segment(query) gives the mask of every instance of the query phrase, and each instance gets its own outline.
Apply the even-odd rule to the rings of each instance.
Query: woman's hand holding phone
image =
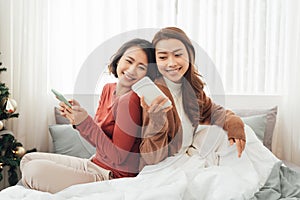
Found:
[[[165,104],[170,100],[167,97],[159,96],[154,99],[150,105],[148,105],[145,101],[145,100],[144,96],[141,96],[141,106],[149,113],[165,113],[169,111],[173,106],[171,105],[167,107],[165,107]]]
[[[69,107],[71,107],[72,106],[68,100],[59,92],[53,89],[51,89],[51,90],[55,96],[58,100],[64,102],[66,106],[67,105]]]
[[[143,97],[143,101],[145,106],[148,105],[153,107],[153,105],[156,105],[162,108],[167,108],[171,106],[173,104],[172,103],[169,99],[155,84],[149,77],[146,76],[140,80],[133,85],[132,84],[132,89],[139,97]]]
[[[132,86],[132,90],[140,97],[141,101],[141,106],[148,112],[150,120],[155,123],[157,128],[158,127],[163,126],[166,120],[166,114],[171,108],[172,110],[172,104],[168,97],[160,90],[150,78],[146,76],[137,82]]]
[[[154,124],[154,132],[159,131],[164,127],[167,121],[167,113],[173,106],[171,105],[167,107],[165,107],[166,102],[170,100],[167,97],[159,96],[154,99],[150,105],[148,105],[145,101],[144,96],[141,96],[141,106],[148,112],[150,121]]]
[[[79,102],[77,102],[77,101],[73,99],[69,101],[72,106],[73,107],[70,107],[63,102],[61,102],[59,103],[60,107],[59,110],[60,108],[61,115],[69,119],[70,123],[74,125],[78,125],[84,121],[88,116],[88,114],[86,110],[80,106]]]

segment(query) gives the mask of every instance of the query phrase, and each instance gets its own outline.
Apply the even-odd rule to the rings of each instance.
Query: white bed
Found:
[[[186,155],[171,157],[156,165],[146,166],[138,176],[134,178],[125,178],[93,183],[74,185],[56,194],[52,194],[28,189],[19,184],[6,188],[0,192],[0,199],[6,200],[15,199],[39,199],[43,200],[50,199],[74,199],[78,200],[103,199],[107,200],[116,199],[132,200],[139,199],[143,200],[162,199],[199,199],[204,200],[235,199],[237,200],[248,199],[254,200],[259,199],[266,200],[285,199],[300,199],[300,172],[296,172],[284,166],[281,161],[274,156],[270,150],[270,141],[275,123],[277,108],[255,111],[236,111],[244,119],[247,141],[246,148],[241,158],[237,158],[237,153],[235,145],[228,147],[228,141],[225,133],[218,131],[211,131],[206,138],[201,137],[197,134],[194,139],[194,145],[199,149],[190,151],[190,156]],[[56,122],[59,124],[48,127],[53,140],[56,153],[66,154],[81,157],[87,157],[91,155],[95,149],[80,138],[79,134],[74,132],[74,129],[69,125],[65,124],[59,119],[60,115],[57,115]],[[201,141],[206,141],[204,146]],[[73,144],[71,147],[66,144]],[[259,137],[263,134],[262,138]]]
[[[55,194],[53,194],[27,189],[21,185],[13,186],[5,189],[0,192],[0,199],[31,199],[56,199],[88,199],[104,199],[108,200],[113,199],[124,199],[128,200],[145,199],[201,199],[205,200],[220,199],[249,199],[254,197],[255,193],[259,191],[266,182],[274,166],[280,162],[257,138],[252,129],[246,125],[247,139],[247,146],[241,158],[237,158],[235,145],[225,149],[218,150],[217,155],[219,159],[218,166],[211,164],[211,157],[201,158],[201,155],[196,154],[191,156],[185,155],[170,158],[156,165],[145,167],[141,173],[135,178],[125,178],[93,183],[75,185]]]

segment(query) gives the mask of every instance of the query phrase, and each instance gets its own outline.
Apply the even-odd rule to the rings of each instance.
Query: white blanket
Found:
[[[237,153],[235,145],[229,147],[227,136],[216,127],[215,134],[208,134],[200,136],[202,143],[195,138],[195,142],[201,143],[191,155],[184,154],[171,157],[156,165],[146,166],[136,178],[125,178],[93,183],[75,185],[55,194],[31,190],[18,185],[7,188],[0,192],[0,199],[6,200],[13,199],[42,199],[40,200],[53,199],[58,200],[63,199],[82,200],[99,199],[112,200],[116,199],[133,200],[139,199],[143,200],[162,199],[166,200],[193,199],[211,200],[218,199],[248,199],[254,195],[265,182],[269,175],[275,163],[280,161],[256,138],[254,133],[250,127],[246,126],[247,144],[241,158],[237,158]]]

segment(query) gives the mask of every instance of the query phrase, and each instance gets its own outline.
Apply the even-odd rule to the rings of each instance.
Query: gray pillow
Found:
[[[73,128],[72,125],[66,124],[60,124],[56,125],[49,125],[49,131],[51,135],[53,141],[54,153],[79,157],[82,158],[90,158],[95,152],[95,147],[94,147],[89,143],[80,135],[79,131]]]
[[[56,124],[70,124],[69,120],[66,118],[60,115],[60,112],[58,108],[56,107],[54,107],[54,112]]]
[[[257,115],[246,117],[241,117],[244,123],[251,127],[260,141],[263,142],[265,133],[266,125],[267,121],[266,114],[262,114],[264,115]]]
[[[241,117],[247,117],[251,116],[260,115],[266,114],[266,123],[265,132],[264,136],[263,143],[269,150],[272,150],[272,142],[273,134],[276,122],[277,112],[277,106],[274,107],[269,109],[241,109],[231,110]]]

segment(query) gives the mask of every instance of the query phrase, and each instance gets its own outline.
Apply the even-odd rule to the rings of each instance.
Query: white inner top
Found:
[[[194,127],[193,127],[191,122],[188,117],[184,111],[183,107],[182,94],[182,83],[175,83],[171,81],[164,77],[165,82],[171,93],[174,100],[175,105],[172,105],[176,107],[176,108],[182,124],[183,132],[183,137],[182,146],[179,152],[180,153],[185,153],[188,148],[192,143],[193,137],[193,133]]]

